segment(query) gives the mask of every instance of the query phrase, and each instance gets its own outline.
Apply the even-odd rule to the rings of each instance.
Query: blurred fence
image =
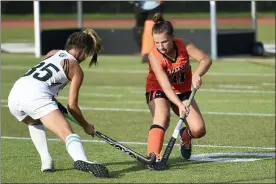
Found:
[[[83,1],[83,13],[133,13],[133,9],[134,5],[129,2],[131,1]],[[165,13],[181,13],[204,12],[209,12],[209,1],[165,1]],[[65,14],[76,13],[77,6],[76,1],[41,1],[41,13],[53,13],[57,14],[60,13]],[[1,10],[2,14],[33,14],[33,1],[1,1]],[[219,1],[217,8],[218,13],[221,12],[233,13],[234,12],[247,12],[250,8],[250,1]],[[276,2],[270,1],[257,1],[258,12],[274,12],[276,8]]]

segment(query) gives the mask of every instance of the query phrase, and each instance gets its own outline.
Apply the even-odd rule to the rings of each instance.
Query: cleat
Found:
[[[187,128],[186,127],[182,127],[184,128],[181,128],[179,132],[180,136],[180,154],[181,158],[189,160],[187,159],[190,159],[192,150],[191,138],[190,140],[184,140],[182,139],[182,135],[183,131]]]
[[[91,162],[87,162],[79,160],[74,162],[74,168],[81,171],[88,172],[92,173],[95,177],[108,177],[108,169],[104,166],[102,164]]]
[[[41,171],[46,173],[49,172],[53,172],[54,170],[54,162],[52,158],[50,160],[46,160],[42,161],[41,170]]]
[[[162,162],[161,160],[157,160],[155,163],[151,164],[146,164],[145,166],[147,169],[154,170],[158,171],[167,170],[167,166],[166,163]]]

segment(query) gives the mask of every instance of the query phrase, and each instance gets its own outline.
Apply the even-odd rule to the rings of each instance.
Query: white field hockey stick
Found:
[[[95,131],[95,135],[104,141],[117,149],[122,151],[128,155],[134,158],[143,163],[147,164],[151,164],[155,162],[156,161],[156,157],[155,153],[151,153],[149,158],[147,158],[140,154],[123,145],[109,137],[103,134],[98,131]],[[79,122],[76,121],[66,108],[61,103],[56,100],[55,100],[57,104],[59,109],[63,114],[66,118],[75,123],[81,126]]]
[[[179,119],[172,135],[168,144],[164,153],[161,161],[165,163],[167,162],[171,153],[175,143],[178,135],[179,135],[179,132],[183,124],[185,116],[184,114],[181,114],[180,119]],[[197,88],[193,88],[192,91],[192,92],[188,100],[186,107],[189,108],[192,101],[194,97],[197,90]]]

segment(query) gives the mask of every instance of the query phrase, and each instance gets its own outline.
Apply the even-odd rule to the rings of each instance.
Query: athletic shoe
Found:
[[[192,148],[191,139],[187,140],[183,140],[182,137],[183,132],[185,131],[186,127],[184,127],[180,129],[180,156],[184,159],[189,159],[191,156]]]
[[[83,172],[88,172],[92,173],[95,177],[108,177],[108,169],[104,166],[101,164],[93,162],[87,162],[79,160],[74,162],[74,168],[78,170],[85,171]]]
[[[147,168],[151,170],[162,171],[163,170],[167,170],[167,166],[166,163],[162,162],[161,160],[157,160],[155,163],[151,164],[147,164],[145,165],[146,167]]]
[[[54,162],[52,158],[51,158],[47,160],[43,160],[42,162],[41,169],[42,172],[53,172],[54,170]]]

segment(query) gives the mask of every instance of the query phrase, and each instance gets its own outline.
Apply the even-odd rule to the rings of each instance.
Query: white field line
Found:
[[[192,145],[196,147],[211,148],[222,148],[239,149],[251,149],[268,150],[275,150],[275,147],[258,147],[240,146],[232,146],[214,145]],[[31,138],[27,137],[17,137],[1,136],[1,139],[14,140],[31,140]],[[147,143],[145,142],[133,142],[121,141],[117,141],[122,144],[135,145],[147,145]],[[83,142],[100,143],[105,143],[104,141],[94,140],[82,140]],[[60,139],[50,138],[47,139],[50,141],[61,141]],[[174,144],[177,146],[179,146],[179,144]],[[163,144],[166,145],[168,144]]]
[[[89,96],[104,97],[118,97],[119,98],[125,96],[123,95],[112,94],[98,93],[89,93],[81,92],[81,95],[84,96]]]
[[[254,86],[240,85],[226,84],[228,85],[218,85],[218,87],[224,88],[228,88],[233,89],[231,88],[236,89],[258,89],[259,87],[258,86]]]
[[[245,102],[241,100],[236,100],[232,99],[234,100],[197,100],[198,103],[209,103],[207,104],[214,103],[235,103],[239,102],[241,103]],[[246,103],[258,103],[269,104],[273,103],[274,105],[274,101],[272,100],[256,100],[252,99],[254,100],[246,101]],[[146,104],[145,100],[139,100],[135,101],[131,100],[132,101],[128,100],[129,101],[120,101],[120,103],[129,104]],[[88,102],[97,103],[101,103],[104,101],[100,100],[96,100],[92,99],[94,100],[80,100],[80,102]],[[57,100],[67,100],[68,98],[69,97],[63,96],[58,96]],[[2,99],[1,101],[2,103],[6,103],[9,101],[5,99]],[[117,101],[108,101],[108,103],[113,103],[117,104],[119,102]]]
[[[118,103],[131,104],[146,104],[145,100],[141,100],[137,101],[121,101]],[[80,102],[86,102],[101,103],[104,101],[100,100],[80,100]],[[68,98],[69,97],[62,96],[58,96],[58,98],[56,99],[61,100],[67,100]],[[9,101],[5,99],[2,99],[1,101],[2,103],[6,103]],[[264,102],[257,101],[254,103],[268,103],[270,102],[262,101]],[[116,103],[117,105],[118,101],[108,101],[108,103]],[[212,102],[215,103],[212,101],[209,102],[212,103]],[[224,103],[228,103],[230,102],[226,102]],[[222,102],[223,104],[223,101]]]
[[[214,76],[243,76],[268,77],[275,76],[275,74],[271,73],[237,73],[219,72],[210,72],[205,75]],[[107,73],[105,72],[114,73],[124,73],[137,74],[146,73],[149,71],[145,70],[137,70],[119,69],[98,69],[100,68],[94,69],[88,69],[84,68],[83,70],[86,72],[92,72]],[[3,70],[28,70],[30,67],[14,65],[2,65],[1,68]]]
[[[82,110],[93,111],[102,111],[125,112],[151,112],[147,109],[138,109],[120,108],[110,108],[92,107],[84,107],[80,106],[81,111]],[[203,110],[202,114],[217,115],[222,115],[227,116],[225,115],[232,116],[249,116],[266,117],[275,117],[275,114],[265,113],[248,113],[230,112],[204,112]],[[1,105],[1,107],[3,107],[7,108],[9,106],[5,105]]]
[[[257,90],[247,90],[229,89],[224,89],[206,88],[202,88],[201,87],[200,92],[206,92],[223,93],[244,93],[249,94],[247,93],[258,94],[275,94],[275,91]],[[145,89],[141,87],[125,86],[94,86],[92,87],[99,88],[100,88],[112,90],[116,89],[118,90],[122,89],[124,90],[128,90],[132,93],[138,94],[145,93]],[[84,86],[82,87],[86,87],[88,86]]]
[[[258,90],[245,90],[229,89],[223,89],[207,88],[203,88],[199,89],[201,91],[199,92],[204,92],[221,93],[239,93],[244,94],[242,93],[251,94],[275,94],[275,91]],[[129,92],[137,94],[144,93],[145,93],[144,91],[132,90]]]
[[[243,93],[264,94],[275,94],[275,91],[257,90],[246,90],[228,89],[224,89],[206,88],[202,88],[201,87],[200,92],[209,92],[226,93]],[[145,93],[144,88],[139,87],[127,86],[93,86],[96,88],[101,88],[113,90],[114,89],[118,89],[130,90],[130,92],[135,93]]]
[[[236,102],[242,103],[245,101],[241,100],[234,100],[236,99],[228,100],[219,100],[213,99],[215,100],[197,100],[198,103],[209,103],[207,104],[214,103],[238,103]],[[274,103],[272,104],[276,103],[272,100],[268,100],[255,99],[251,100],[246,100],[246,103],[265,103],[269,104]],[[120,103],[129,104],[146,104],[145,100],[144,99],[142,100],[138,100],[134,101],[132,100],[120,101]],[[92,99],[94,100],[89,100],[85,99],[87,100],[80,100],[83,102],[101,103],[103,102],[102,100],[98,100]],[[59,100],[66,100],[69,98],[65,96],[60,96],[56,98]],[[107,102],[109,103],[113,103],[118,104],[118,101],[111,101],[111,100]],[[7,102],[7,100],[1,100],[1,102]]]
[[[275,86],[275,83],[261,83],[265,86]]]
[[[207,88],[201,88],[200,91],[203,92],[223,93],[235,93],[258,94],[275,94],[275,91],[257,90],[248,90],[230,89],[225,89]],[[112,90],[122,90],[120,89],[126,90],[130,90],[128,91],[134,94],[144,94],[145,92],[145,88],[140,87],[126,86],[93,86],[93,88],[96,88]],[[120,95],[116,94],[95,93],[92,93],[82,92],[82,95],[87,96],[93,96],[112,97],[116,97],[120,98],[124,96],[121,93]],[[92,87],[90,86],[84,85],[81,87],[85,88]],[[3,84],[6,85],[8,85],[8,83]]]
[[[199,90],[205,92],[210,92],[225,93],[245,93],[249,94],[247,93],[260,94],[275,94],[275,91],[271,91],[257,90],[239,90],[223,89],[209,89],[203,88]]]
[[[248,76],[257,77],[271,77],[276,75],[273,73],[235,73],[219,72],[209,72],[211,73],[207,73],[206,75],[215,76],[246,76],[250,77]]]

